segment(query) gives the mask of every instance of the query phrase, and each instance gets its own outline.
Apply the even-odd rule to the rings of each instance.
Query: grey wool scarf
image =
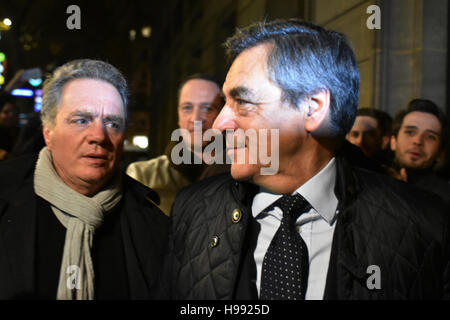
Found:
[[[50,203],[52,211],[66,229],[65,242],[56,298],[60,300],[94,300],[94,270],[90,252],[95,231],[102,223],[105,214],[112,210],[122,197],[121,185],[119,175],[105,188],[92,197],[85,196],[72,189],[63,182],[54,168],[50,151],[45,146],[40,152],[34,175],[34,189],[36,194]]]

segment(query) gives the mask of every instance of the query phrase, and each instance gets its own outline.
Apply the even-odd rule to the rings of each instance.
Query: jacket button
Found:
[[[242,216],[242,212],[238,209],[234,209],[232,213],[232,221],[233,223],[237,223],[241,220]]]
[[[219,237],[217,236],[213,236],[210,243],[210,247],[213,248],[217,246],[219,242]]]

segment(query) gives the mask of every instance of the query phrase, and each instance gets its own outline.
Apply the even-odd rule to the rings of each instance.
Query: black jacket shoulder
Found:
[[[33,177],[36,162],[38,158],[38,154],[29,154],[22,156],[6,160],[0,162],[0,198],[8,197],[19,188],[27,180]]]
[[[229,192],[231,185],[236,182],[232,177],[230,173],[226,172],[221,174],[209,177],[199,181],[193,183],[181,189],[178,193],[173,204],[177,204],[177,207],[182,207],[187,204],[195,203],[206,197],[215,196],[222,194],[225,192]],[[176,213],[179,211],[172,208],[172,213]]]
[[[414,185],[397,180],[387,175],[376,173],[368,170],[357,168],[353,168],[354,173],[358,176],[358,195],[360,203],[365,203],[369,207],[378,209],[384,215],[389,215],[392,221],[399,221],[411,223],[419,227],[430,236],[434,237],[438,235],[436,231],[440,230],[443,234],[449,231],[444,229],[448,226],[448,222],[450,218],[449,206],[437,195],[423,190]]]

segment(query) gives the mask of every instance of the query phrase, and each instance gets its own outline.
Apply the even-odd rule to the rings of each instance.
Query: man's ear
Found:
[[[51,150],[51,142],[52,130],[50,129],[46,126],[44,126],[43,129],[43,135],[46,145],[49,150]]]
[[[313,132],[317,130],[324,122],[327,118],[329,112],[330,106],[330,94],[329,90],[323,90],[312,95],[307,99],[303,101],[304,113],[304,124],[306,132]]]
[[[392,151],[395,151],[396,149],[396,138],[393,134],[390,139],[390,147]]]

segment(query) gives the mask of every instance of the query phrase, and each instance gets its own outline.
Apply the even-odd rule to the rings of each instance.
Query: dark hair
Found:
[[[222,89],[223,83],[219,78],[214,75],[205,73],[197,73],[190,75],[183,79],[178,88],[178,100],[179,100],[181,93],[181,91],[184,86],[188,81],[196,79],[208,81],[213,83],[216,84],[220,92]],[[224,103],[222,95],[221,96],[221,108],[224,104]]]
[[[191,80],[198,79],[212,82],[216,84],[220,90],[221,90],[223,83],[219,78],[214,75],[205,73],[195,73],[184,78],[180,84],[177,91],[181,92],[182,87],[189,81]]]
[[[222,88],[223,82],[221,81],[215,76],[211,74],[205,73],[196,73],[188,76],[183,79],[178,87],[178,99],[180,96],[181,90],[188,81],[198,79],[198,80],[202,80],[209,81],[215,84],[216,84],[220,91]]]
[[[350,130],[355,119],[358,104],[359,86],[359,72],[354,53],[352,48],[345,36],[338,32],[326,30],[313,24],[295,19],[255,23],[243,29],[238,29],[235,34],[225,42],[228,59],[232,62],[239,54],[245,50],[258,45],[268,43],[273,44],[273,48],[268,56],[267,64],[270,78],[282,89],[282,99],[295,107],[304,99],[311,95],[324,90],[330,90],[330,117],[332,129],[334,134],[343,136]]]
[[[428,113],[434,115],[439,121],[441,125],[442,130],[441,135],[441,148],[445,147],[447,140],[447,117],[443,112],[433,101],[425,99],[412,99],[408,104],[407,108],[396,113],[393,120],[392,127],[392,134],[396,137],[398,137],[398,134],[403,122],[404,118],[410,113],[415,111],[420,112]]]
[[[390,136],[392,131],[391,129],[392,127],[392,120],[391,116],[387,113],[383,111],[375,109],[369,108],[360,108],[357,112],[357,116],[368,116],[373,118],[377,120],[378,126],[379,129],[382,136]]]

